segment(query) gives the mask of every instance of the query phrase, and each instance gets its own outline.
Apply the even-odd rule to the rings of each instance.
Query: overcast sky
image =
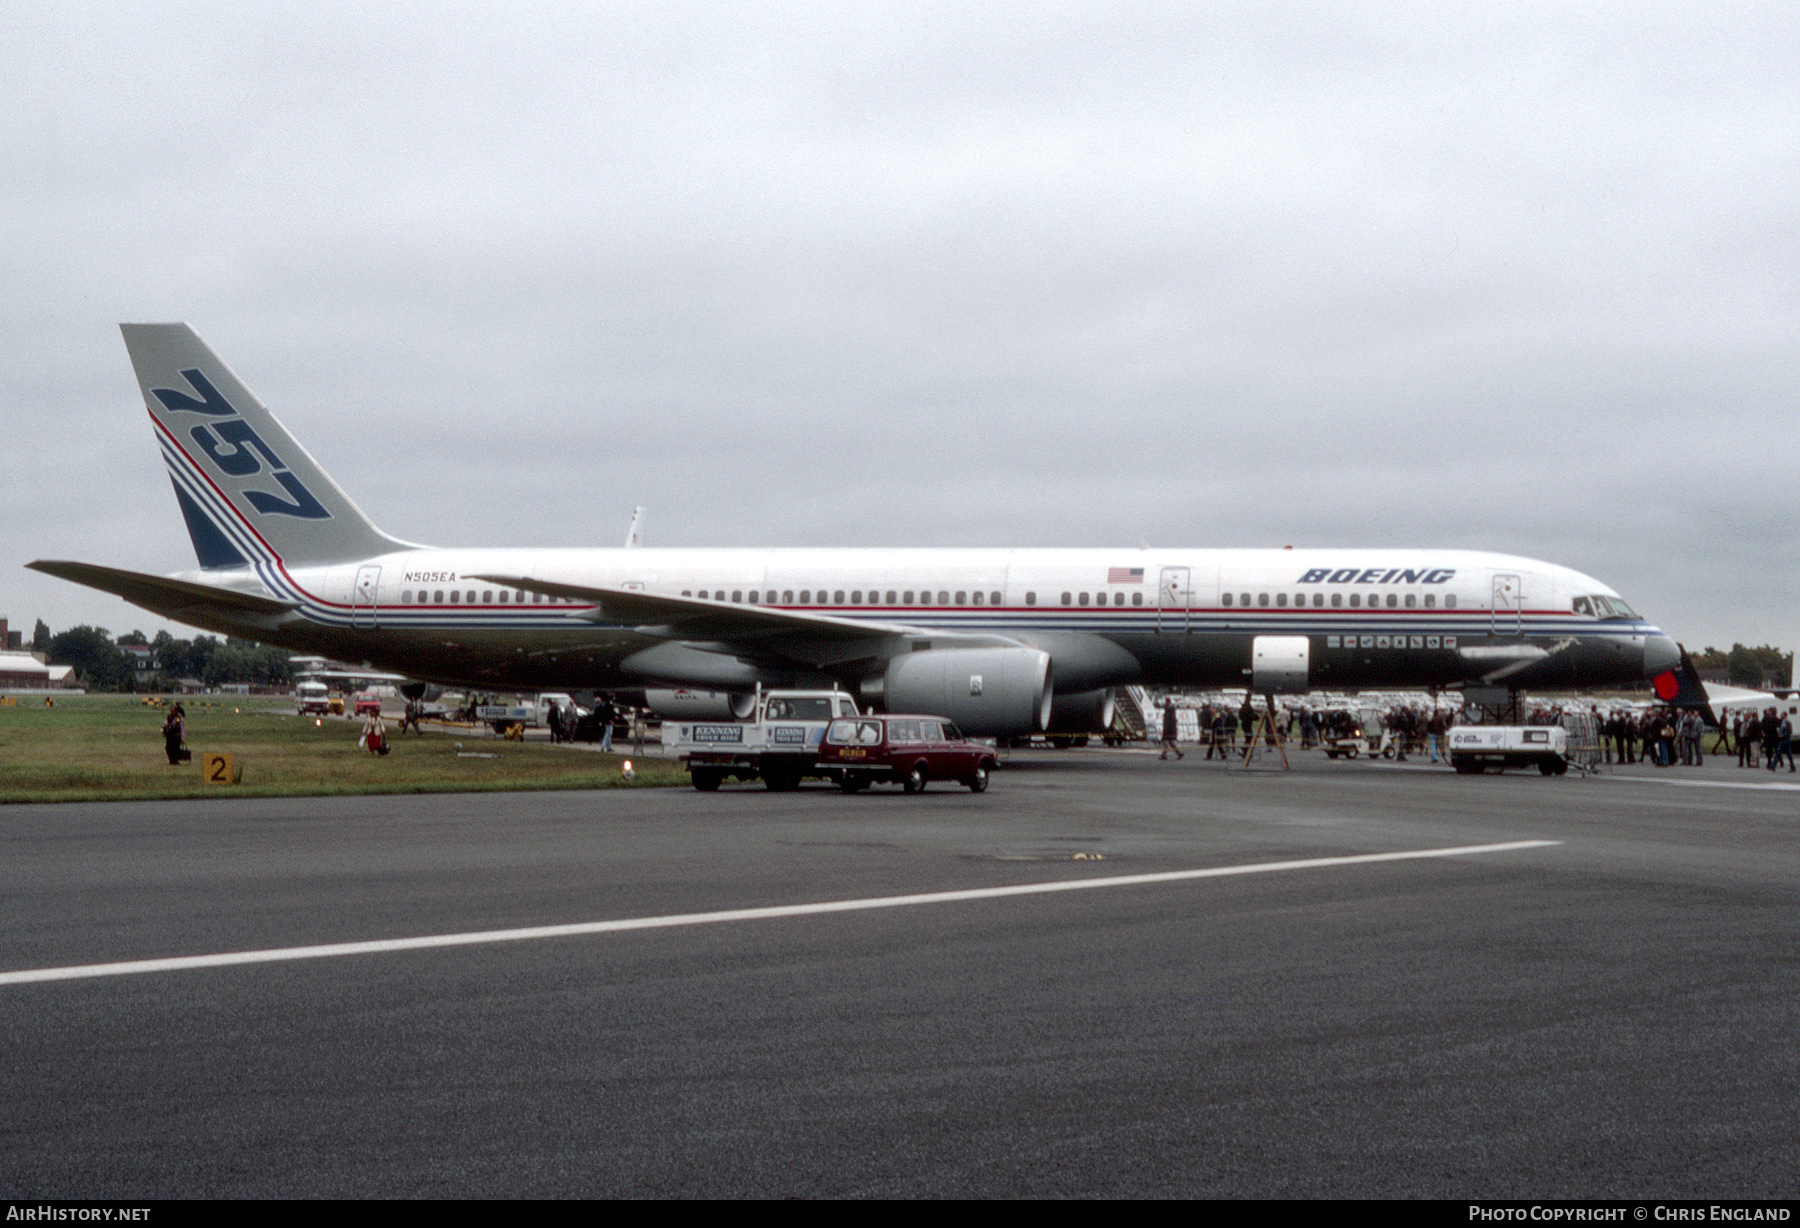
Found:
[[[1549,559],[1596,575],[1689,645],[1800,641],[1794,512],[1800,193],[1800,14],[1789,4],[749,4],[49,3],[14,8],[0,53],[4,415],[0,617],[151,631],[165,624],[117,599],[20,569],[31,558],[69,558],[162,573],[195,565],[115,324],[188,320],[385,530],[434,545],[616,545],[642,503],[652,545],[1405,546],[1485,548]]]

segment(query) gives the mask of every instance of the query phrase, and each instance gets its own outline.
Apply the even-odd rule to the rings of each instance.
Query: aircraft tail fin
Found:
[[[122,333],[202,569],[251,566],[279,562],[297,565],[349,562],[406,546],[378,529],[244,384],[186,324],[170,324],[121,324]]]
[[[1658,698],[1676,708],[1698,710],[1710,724],[1717,725],[1719,721],[1712,708],[1710,697],[1688,651],[1679,645],[1680,662],[1676,669],[1668,671],[1652,680],[1653,690]]]

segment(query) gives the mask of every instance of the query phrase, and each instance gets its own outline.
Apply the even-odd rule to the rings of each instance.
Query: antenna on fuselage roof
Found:
[[[646,509],[642,506],[637,506],[634,511],[624,542],[624,548],[635,548],[642,545],[643,535],[646,516]]]

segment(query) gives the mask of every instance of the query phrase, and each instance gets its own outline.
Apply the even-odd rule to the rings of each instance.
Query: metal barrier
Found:
[[[1584,772],[1596,772],[1605,762],[1605,750],[1601,739],[1599,718],[1592,712],[1564,712],[1561,717],[1561,724],[1567,733],[1566,758],[1571,765]]]

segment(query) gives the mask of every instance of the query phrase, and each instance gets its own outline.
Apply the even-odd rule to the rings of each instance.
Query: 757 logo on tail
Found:
[[[225,476],[243,479],[261,472],[267,463],[269,474],[291,497],[291,501],[266,491],[243,489],[243,497],[260,513],[312,519],[331,519],[330,514],[197,367],[180,371],[200,399],[175,389],[153,388],[151,392],[169,412],[199,413],[214,419],[210,424],[195,425],[188,436]]]

